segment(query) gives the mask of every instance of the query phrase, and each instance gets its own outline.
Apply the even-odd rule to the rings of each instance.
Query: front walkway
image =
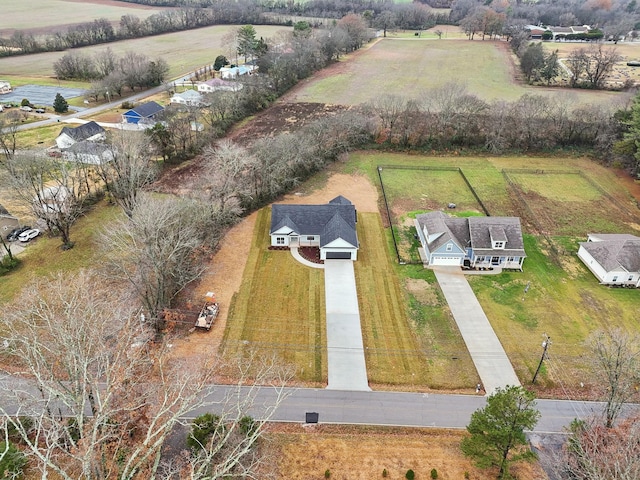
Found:
[[[459,267],[438,267],[433,269],[440,286],[443,292],[477,370],[481,381],[487,394],[491,394],[497,387],[504,387],[508,385],[517,386],[521,384],[503,348],[476,297]]]
[[[325,290],[328,372],[328,389],[370,391],[368,383],[361,328],[353,262],[349,260],[325,260],[324,266],[325,274]]]

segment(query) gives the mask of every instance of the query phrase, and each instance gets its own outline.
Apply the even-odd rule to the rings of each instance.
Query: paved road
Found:
[[[324,267],[327,343],[328,383],[327,389],[369,391],[362,335],[353,262],[348,260],[325,260]]]
[[[319,423],[449,428],[464,429],[469,422],[472,413],[486,404],[485,396],[383,392],[345,391],[321,389],[289,389],[288,395],[273,415],[272,420],[284,422],[304,422],[306,412],[319,413]],[[552,400],[538,400],[537,406],[542,416],[534,431],[540,433],[562,433],[572,420],[602,411],[602,404],[597,402],[587,402]],[[256,398],[255,407],[251,413],[254,418],[262,418],[267,405],[273,404],[276,392],[270,388],[261,388]],[[216,387],[215,391],[209,395],[208,400],[220,402],[233,390],[226,387]],[[193,411],[188,417],[191,418],[213,409],[209,407]]]
[[[434,269],[434,272],[447,301],[470,354],[482,383],[487,393],[491,394],[497,387],[504,387],[508,385],[520,385],[519,380],[503,348],[476,297],[459,267],[455,267],[456,270]]]

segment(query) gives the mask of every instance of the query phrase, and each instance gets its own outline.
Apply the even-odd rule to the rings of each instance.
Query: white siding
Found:
[[[600,282],[604,282],[606,279],[607,273],[603,267],[586,251],[583,246],[580,246],[578,253],[578,256],[597,278]]]

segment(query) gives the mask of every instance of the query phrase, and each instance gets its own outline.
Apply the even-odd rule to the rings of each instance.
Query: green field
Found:
[[[639,213],[629,194],[612,172],[586,159],[574,158],[539,158],[517,157],[485,158],[423,157],[412,155],[386,154],[364,152],[351,155],[345,169],[350,172],[364,172],[379,187],[377,165],[460,166],[492,215],[517,215],[518,202],[510,197],[501,169],[531,168],[545,170],[545,176],[528,174],[515,175],[529,193],[528,202],[532,209],[547,210],[547,215],[557,223],[557,230],[552,230],[553,222],[547,222],[552,241],[563,250],[557,258],[550,257],[546,241],[533,235],[525,235],[525,249],[528,255],[522,273],[504,273],[493,276],[471,276],[470,282],[522,382],[530,381],[539,360],[543,332],[553,339],[549,361],[539,380],[540,387],[549,394],[579,396],[582,382],[588,387],[591,379],[583,358],[588,354],[584,344],[590,333],[598,329],[620,327],[630,332],[640,333],[637,319],[640,315],[640,291],[602,287],[576,256],[579,241],[586,241],[586,226],[610,227],[636,234],[640,231],[640,225],[624,222],[620,212],[602,192],[579,175],[547,172],[571,168],[580,170],[622,206],[629,206],[629,214]],[[383,169],[382,176],[386,189],[387,177],[397,195],[388,196],[391,209],[406,220],[417,206],[407,202],[407,192],[415,189],[417,199],[422,191],[418,186],[429,185],[430,171],[413,170],[414,175],[395,175],[395,170]],[[567,218],[573,218],[571,235],[567,235],[566,226],[556,216],[550,205],[557,199],[559,205],[567,205]],[[418,264],[397,267],[400,277],[410,278],[423,269]],[[431,191],[441,205],[451,200],[447,190],[435,189]],[[426,291],[437,289],[436,281],[425,275]],[[402,235],[402,226],[399,237],[401,241],[416,242],[412,235]],[[531,286],[525,295],[524,290],[527,285]],[[392,245],[390,255],[395,256]]]
[[[436,39],[431,36],[422,39],[410,38],[383,38],[370,48],[345,59],[337,66],[330,67],[329,74],[320,74],[311,79],[301,88],[295,92],[295,101],[353,105],[367,102],[381,95],[394,94],[415,100],[425,100],[428,90],[454,82],[466,84],[469,92],[485,100],[515,100],[525,94],[536,94],[548,96],[567,95],[556,90],[517,84],[512,80],[510,55],[494,41],[479,41]],[[597,91],[571,90],[571,95],[574,103],[611,103],[622,95],[617,93]]]
[[[151,58],[161,57],[167,61],[170,67],[169,77],[173,78],[208,63],[212,64],[217,55],[223,54],[228,56],[231,61],[234,57],[229,53],[230,48],[226,46],[223,36],[238,26],[226,25],[210,27],[143,38],[120,41],[104,45],[92,46],[73,50],[90,54],[110,48],[117,55],[122,55],[129,51],[143,53]],[[66,52],[50,52],[23,56],[0,58],[0,77],[12,82],[12,77],[54,77],[53,64]],[[257,36],[267,38],[274,35],[279,31],[291,29],[287,27],[275,26],[256,26]]]
[[[129,3],[112,1],[70,0],[30,0],[24,1],[2,2],[2,26],[0,30],[0,36],[11,36],[6,33],[19,29],[37,29],[41,30],[51,27],[58,27],[76,23],[89,22],[99,18],[106,18],[112,21],[119,21],[123,15],[135,15],[142,19],[167,8],[145,6]]]

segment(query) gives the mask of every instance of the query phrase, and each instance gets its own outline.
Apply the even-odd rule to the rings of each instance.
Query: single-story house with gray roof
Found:
[[[56,144],[58,148],[63,149],[68,148],[77,143],[83,141],[91,141],[95,142],[105,140],[106,136],[106,132],[104,128],[94,121],[91,121],[76,127],[63,127],[60,133],[56,139]]]
[[[640,237],[628,234],[588,234],[587,242],[581,242],[578,251],[578,256],[591,272],[597,277],[601,284],[611,285],[640,287]]]
[[[425,255],[426,262],[432,266],[463,266],[469,268],[499,268],[521,270],[526,254],[524,248],[520,219],[516,217],[472,217],[466,218],[452,217],[439,210],[415,216],[415,224]]]
[[[272,215],[270,232],[271,246],[276,247],[319,247],[321,260],[337,259],[356,260],[359,244],[356,231],[357,213],[355,207],[349,200],[342,196],[338,196],[325,205],[302,205],[274,204],[271,211]]]

